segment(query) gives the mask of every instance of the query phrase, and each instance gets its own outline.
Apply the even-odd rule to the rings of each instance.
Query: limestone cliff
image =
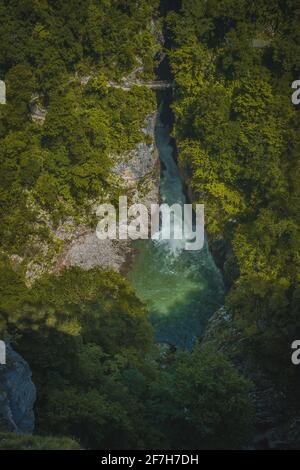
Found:
[[[120,194],[128,196],[128,201],[142,203],[149,207],[153,203],[157,203],[159,199],[159,160],[154,140],[154,134],[156,114],[146,117],[144,133],[149,139],[149,143],[142,142],[137,145],[135,149],[125,155],[113,156],[116,162],[113,172],[117,184],[120,189]],[[111,268],[118,270],[126,271],[125,265],[132,250],[132,244],[130,240],[99,240],[96,235],[95,227],[91,228],[83,224],[79,226],[72,226],[72,221],[69,221],[69,232],[66,231],[67,226],[62,226],[56,231],[56,236],[65,242],[65,247],[54,267],[54,271],[57,272],[63,267],[74,266],[78,266],[84,269],[90,269],[96,266]]]
[[[33,208],[39,211],[39,217],[43,224],[48,227],[51,238],[48,242],[44,242],[39,239],[32,241],[32,252],[38,254],[31,258],[26,266],[26,278],[29,286],[44,273],[51,272],[57,273],[65,267],[78,266],[84,269],[90,269],[97,266],[105,268],[111,268],[119,271],[126,272],[129,258],[133,252],[131,240],[99,240],[96,235],[97,220],[92,218],[96,213],[96,209],[100,201],[91,201],[88,209],[89,215],[83,214],[79,222],[71,217],[66,218],[58,227],[53,227],[50,215],[38,208]],[[152,203],[159,203],[159,188],[160,168],[159,159],[155,143],[155,133],[156,112],[146,117],[143,132],[145,137],[132,151],[118,155],[110,155],[114,165],[111,172],[111,177],[114,187],[118,189],[119,194],[128,196],[128,205],[138,202],[150,207]],[[20,257],[14,255],[11,257],[14,265],[24,263]],[[100,202],[111,202],[107,193],[106,198]],[[36,204],[33,199],[32,204]]]

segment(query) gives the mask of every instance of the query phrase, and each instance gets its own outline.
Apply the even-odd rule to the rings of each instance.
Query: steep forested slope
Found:
[[[291,363],[291,344],[300,334],[299,309],[300,292],[299,279],[300,268],[299,261],[300,240],[299,227],[300,202],[299,185],[299,134],[300,118],[299,110],[291,102],[291,83],[300,76],[300,9],[297,1],[206,1],[183,0],[181,14],[170,14],[168,19],[174,47],[170,54],[171,63],[176,82],[176,96],[174,107],[176,118],[175,132],[182,166],[188,176],[195,202],[205,203],[207,227],[212,248],[216,258],[223,270],[228,289],[227,308],[232,316],[233,325],[228,330],[225,320],[215,335],[217,343],[230,351],[232,357],[238,357],[238,363],[251,361],[254,366],[250,376],[255,377],[257,370],[262,369],[281,392],[283,398],[277,404],[282,416],[289,411],[293,418],[299,411],[294,401],[299,389],[298,371]],[[274,406],[277,399],[272,395],[269,406]]]
[[[85,448],[187,448],[195,446],[239,446],[248,434],[251,421],[251,410],[248,398],[249,385],[233,368],[229,361],[213,348],[197,349],[191,354],[161,355],[155,345],[145,309],[135,296],[128,282],[116,272],[96,268],[86,271],[76,267],[51,274],[51,260],[61,249],[61,242],[52,235],[70,217],[77,224],[95,224],[92,211],[95,203],[104,200],[116,201],[121,189],[112,171],[117,154],[120,159],[139,142],[148,139],[142,131],[145,117],[155,110],[155,96],[150,90],[136,85],[129,92],[113,86],[125,77],[148,79],[153,77],[155,56],[160,49],[158,2],[111,0],[88,1],[30,0],[0,1],[2,44],[0,55],[0,74],[7,87],[7,104],[0,106],[0,209],[1,213],[0,308],[0,332],[27,360],[33,372],[33,380],[37,387],[36,434],[75,437]],[[1,435],[0,448],[76,448],[77,444],[65,439],[18,437]],[[30,276],[33,261],[43,267]],[[233,401],[223,407],[229,393]],[[211,391],[216,399],[211,407]],[[182,440],[182,429],[187,437]]]
[[[152,73],[154,52],[159,49],[155,34],[155,25],[152,18],[155,7],[141,1],[137,7],[134,2],[94,2],[76,1],[66,2],[2,1],[0,19],[3,45],[0,55],[0,73],[7,86],[7,105],[1,107],[0,137],[1,141],[1,245],[5,250],[20,257],[33,256],[32,251],[37,250],[38,240],[42,257],[42,242],[50,237],[49,223],[55,228],[66,216],[80,217],[96,198],[100,199],[110,192],[112,200],[118,192],[111,174],[113,163],[111,155],[132,149],[136,143],[144,139],[142,130],[145,116],[155,108],[154,94],[143,88],[127,92],[109,87],[108,81],[122,77],[140,66],[140,73],[146,76]],[[42,111],[40,120],[34,119],[34,112]],[[45,220],[45,211],[50,214],[50,220]]]

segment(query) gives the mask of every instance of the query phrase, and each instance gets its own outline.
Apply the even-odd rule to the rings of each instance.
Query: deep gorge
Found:
[[[209,250],[207,242],[201,251],[185,251],[181,241],[171,240],[154,241],[150,240],[141,240],[134,243],[137,253],[134,258],[131,271],[129,277],[139,298],[148,306],[151,321],[156,331],[156,341],[160,343],[167,343],[177,347],[191,349],[196,339],[203,333],[207,319],[222,305],[224,291],[221,273],[217,269]],[[177,164],[174,157],[174,150],[175,142],[170,139],[170,121],[167,117],[171,115],[167,100],[161,100],[159,107],[155,131],[156,143],[161,163],[160,196],[161,201],[170,205],[177,203],[183,205],[187,201]]]
[[[299,77],[299,1],[195,0],[82,0],[0,1],[2,42],[0,53],[0,217],[0,340],[7,344],[8,366],[0,364],[0,449],[235,449],[248,448],[299,449],[299,369],[291,362],[291,343],[300,336],[299,317],[299,174],[299,109],[291,100],[291,83]],[[95,205],[110,201],[116,208],[121,194],[148,207],[153,203],[205,203],[206,243],[200,252],[185,251],[182,241],[99,240],[96,234]]]
[[[164,343],[181,348],[191,349],[197,338],[203,334],[207,320],[222,305],[224,297],[224,290],[222,277],[216,266],[209,250],[207,240],[203,249],[199,251],[185,251],[181,241],[169,240],[154,241],[150,240],[141,240],[135,243],[136,252],[129,277],[139,298],[148,306],[151,321],[155,329],[157,343]],[[171,135],[174,118],[172,108],[173,88],[157,92],[157,116],[155,130],[155,141],[159,156],[161,168],[160,187],[160,201],[170,206],[175,203],[183,205],[188,202],[187,192],[176,161],[177,148],[175,140]],[[157,79],[172,82],[173,78],[167,53],[156,70]],[[161,11],[164,15],[172,9],[177,9],[181,5],[168,2],[162,2]],[[166,50],[172,46],[172,42],[164,26],[165,44]]]

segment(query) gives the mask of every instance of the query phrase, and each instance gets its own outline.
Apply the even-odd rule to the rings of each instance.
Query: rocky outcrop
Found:
[[[26,361],[16,352],[12,349],[10,345],[6,346],[6,365],[0,365],[0,432],[32,433],[34,426],[34,415],[33,408],[36,397],[36,390],[31,378],[31,371]]]
[[[39,212],[39,221],[46,226],[49,233],[47,242],[37,237],[31,240],[32,252],[37,253],[26,265],[26,282],[29,287],[34,281],[46,272],[57,273],[65,267],[77,266],[87,270],[94,267],[111,268],[124,274],[128,271],[130,258],[134,252],[131,240],[99,240],[96,235],[97,220],[95,216],[98,205],[105,202],[110,203],[108,193],[105,199],[91,201],[86,211],[82,211],[79,221],[70,216],[57,226],[54,227],[49,213],[39,207],[34,198],[29,193],[27,201],[31,210]],[[143,131],[145,138],[132,151],[119,155],[111,155],[111,159],[114,164],[110,177],[110,184],[118,189],[119,194],[128,196],[128,206],[134,203],[143,203],[149,208],[151,204],[159,202],[159,187],[160,169],[159,158],[155,143],[154,135],[156,118],[156,112],[146,117]],[[18,264],[23,262],[17,255],[13,255],[12,262]]]
[[[150,207],[151,203],[157,203],[159,199],[159,177],[160,171],[159,158],[155,143],[155,136],[154,138],[156,119],[156,114],[147,116],[143,132],[146,137],[150,138],[150,143],[142,142],[137,145],[138,146],[126,155],[113,157],[116,162],[113,172],[117,177],[119,185],[124,190],[124,194],[130,194],[132,202],[138,202]]]
[[[118,271],[127,272],[126,265],[133,252],[131,240],[99,240],[96,235],[96,227],[91,228],[83,224],[79,226],[74,224],[72,220],[68,220],[56,230],[55,237],[64,242],[65,248],[55,264],[53,271],[58,273],[63,267],[78,266],[84,269],[90,269],[97,266],[105,268],[111,268]],[[120,194],[127,195],[129,205],[136,202],[145,204],[147,207],[159,201],[159,177],[160,171],[158,155],[154,140],[156,114],[147,116],[143,131],[149,142],[140,142],[135,149],[125,155],[111,156],[116,163],[112,171],[116,184],[120,189]]]
[[[31,120],[39,124],[43,124],[46,118],[46,116],[47,112],[45,108],[43,108],[39,102],[40,98],[38,94],[34,94],[31,99],[29,105],[31,113]]]
[[[59,272],[63,267],[78,266],[87,270],[98,266],[104,268],[110,268],[119,271],[125,262],[130,252],[130,242],[126,240],[99,240],[96,235],[95,231],[90,231],[82,235],[79,235],[67,245],[66,249],[58,261],[54,269],[54,272]]]

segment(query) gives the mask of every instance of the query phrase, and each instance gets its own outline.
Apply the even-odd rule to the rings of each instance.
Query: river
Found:
[[[156,341],[160,343],[167,343],[178,348],[191,349],[195,341],[203,332],[208,319],[223,304],[224,290],[221,274],[217,268],[211,255],[206,241],[201,251],[189,251],[185,250],[182,243],[176,245],[174,250],[174,240],[166,240],[154,241],[150,239],[135,241],[136,253],[129,276],[138,297],[147,305],[151,321],[155,329]],[[170,110],[168,100],[162,100],[159,105],[158,116],[155,131],[155,139],[161,163],[160,194],[161,201],[170,205],[177,203],[183,204],[188,202],[174,154],[175,146],[170,134],[171,130]]]

